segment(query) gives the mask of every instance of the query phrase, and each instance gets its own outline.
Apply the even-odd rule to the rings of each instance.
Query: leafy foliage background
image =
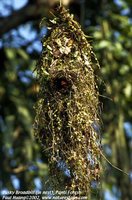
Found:
[[[42,151],[40,144],[35,140],[32,128],[34,114],[33,106],[37,96],[38,87],[33,71],[37,60],[41,51],[41,45],[40,41],[43,34],[46,34],[46,24],[43,28],[39,28],[39,22],[42,17],[48,17],[48,11],[50,7],[50,2],[29,0],[22,3],[19,1],[10,0],[6,1],[2,0],[0,2],[0,97],[0,190],[2,195],[3,190],[45,190],[44,183],[48,175],[48,165],[46,156]],[[91,41],[101,66],[99,76],[101,80],[99,81],[101,107],[102,123],[101,131],[103,148],[107,157],[112,163],[130,174],[129,178],[113,168],[102,158],[103,167],[104,171],[102,176],[101,187],[101,199],[110,200],[130,200],[132,197],[132,152],[132,111],[131,107],[132,97],[132,40],[132,2],[129,0],[116,0],[112,1],[104,0],[91,0],[87,1],[74,1],[68,4],[70,10],[81,24],[86,34],[92,36]],[[95,193],[91,199],[98,199],[98,194]]]

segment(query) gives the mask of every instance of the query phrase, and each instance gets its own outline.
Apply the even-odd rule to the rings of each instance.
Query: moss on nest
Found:
[[[54,175],[60,177],[60,170],[57,170],[58,163],[65,163],[66,168],[69,169],[70,175],[70,181],[64,186],[71,190],[77,190],[86,192],[87,194],[91,186],[92,181],[98,181],[100,174],[100,139],[94,127],[95,124],[99,123],[98,110],[99,105],[98,96],[98,89],[95,80],[94,69],[98,63],[91,46],[87,40],[79,25],[68,12],[68,11],[61,7],[59,7],[56,12],[56,16],[48,22],[49,32],[49,36],[43,40],[43,50],[36,67],[40,88],[38,101],[35,106],[36,114],[34,125],[34,129],[36,137],[39,138],[44,150],[48,156],[51,174],[57,173]]]

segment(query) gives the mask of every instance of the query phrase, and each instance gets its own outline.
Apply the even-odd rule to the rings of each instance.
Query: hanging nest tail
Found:
[[[95,80],[94,69],[98,63],[90,45],[87,41],[79,25],[68,12],[65,8],[59,7],[56,12],[55,16],[48,22],[49,32],[49,37],[43,40],[43,50],[36,67],[38,79],[40,85],[39,98],[35,106],[36,114],[34,125],[35,134],[39,139],[48,158],[51,171],[51,174],[59,178],[61,169],[64,173],[64,168],[57,170],[62,163],[65,167],[65,170],[69,172],[69,179],[71,180],[66,183],[65,187],[71,190],[83,191],[84,193],[88,193],[93,181],[98,181],[100,172],[100,142],[99,133],[96,132],[95,127],[99,124],[98,109],[99,104],[98,99],[98,92]]]

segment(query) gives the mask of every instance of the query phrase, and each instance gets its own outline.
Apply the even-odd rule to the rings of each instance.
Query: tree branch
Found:
[[[31,4],[28,5],[17,11],[16,11],[11,15],[5,18],[4,16],[4,18],[0,18],[0,37],[1,37],[6,33],[10,31],[10,30],[15,28],[21,24],[22,24],[28,21],[32,20],[39,19],[45,15],[47,7],[43,4],[36,5],[38,4],[30,5]]]

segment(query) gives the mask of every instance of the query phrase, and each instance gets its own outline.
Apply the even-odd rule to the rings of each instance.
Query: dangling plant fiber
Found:
[[[36,67],[38,79],[40,86],[39,97],[35,107],[36,112],[36,116],[34,124],[34,131],[36,136],[40,141],[46,154],[48,157],[51,174],[59,178],[61,170],[57,170],[61,162],[64,164],[70,175],[70,181],[65,186],[66,189],[82,191],[88,194],[92,181],[98,181],[100,176],[100,138],[95,128],[99,122],[98,109],[99,105],[98,96],[98,89],[95,80],[94,70],[98,63],[91,46],[87,40],[79,25],[68,12],[65,8],[59,6],[53,19],[48,20],[49,36],[43,40],[43,48],[42,53]]]

